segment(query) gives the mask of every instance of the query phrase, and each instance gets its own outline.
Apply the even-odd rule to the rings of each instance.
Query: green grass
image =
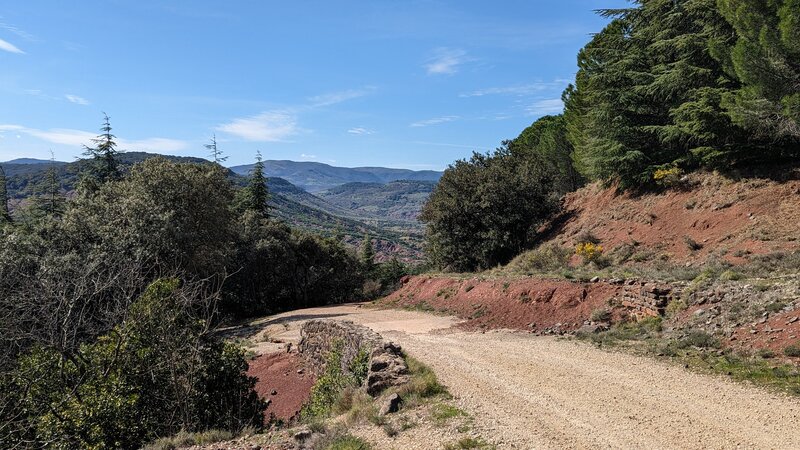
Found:
[[[335,438],[334,440],[325,447],[325,450],[371,450],[373,447],[363,439],[347,434]]]
[[[445,386],[442,385],[431,368],[412,357],[405,355],[405,359],[409,369],[410,381],[398,389],[398,393],[404,400],[404,404],[412,404],[421,400],[441,396],[449,398],[449,394]]]
[[[496,448],[492,445],[488,444],[482,440],[469,437],[465,437],[460,439],[456,442],[445,445],[445,450],[462,450],[485,449],[491,449]]]
[[[458,417],[467,417],[467,414],[463,410],[451,405],[443,403],[436,403],[431,409],[431,417],[435,425],[442,426],[449,420]]]
[[[238,435],[226,430],[207,430],[209,431],[191,433],[182,431],[175,435],[170,437],[161,438],[143,447],[144,450],[172,450],[197,445],[205,445],[234,439]],[[243,435],[256,433],[253,429],[248,429],[239,434]]]

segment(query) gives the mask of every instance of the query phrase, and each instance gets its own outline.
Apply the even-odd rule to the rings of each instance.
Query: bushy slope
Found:
[[[351,214],[365,217],[388,218],[399,220],[416,222],[417,217],[434,188],[436,183],[431,181],[400,180],[388,183],[349,183],[316,194],[322,199],[347,211]]]
[[[736,264],[744,262],[749,255],[796,249],[800,246],[800,175],[796,171],[787,173],[783,179],[755,178],[736,180],[713,173],[698,173],[686,176],[680,186],[661,192],[637,194],[620,192],[614,187],[603,188],[600,184],[592,184],[568,195],[564,202],[564,212],[546,238],[546,242],[574,249],[581,235],[588,232],[598,238],[606,253],[636,264],[654,260],[676,263],[698,263],[715,258]],[[624,253],[630,253],[629,258],[621,258]]]

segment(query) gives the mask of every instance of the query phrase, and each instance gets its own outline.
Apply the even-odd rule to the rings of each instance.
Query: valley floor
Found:
[[[457,318],[414,311],[379,309],[365,305],[343,305],[289,312],[253,323],[251,342],[259,342],[256,353],[271,353],[299,340],[299,328],[303,321],[314,318],[350,320],[367,326],[401,345],[411,355],[432,367],[454,396],[457,404],[475,418],[474,429],[499,448],[796,448],[800,447],[800,403],[796,399],[711,376],[693,373],[678,366],[624,353],[602,351],[586,343],[513,331],[467,332],[454,328]],[[436,443],[412,430],[392,438],[371,439],[380,448],[441,448],[443,442]]]

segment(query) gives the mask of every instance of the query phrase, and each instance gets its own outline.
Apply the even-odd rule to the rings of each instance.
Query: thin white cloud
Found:
[[[479,97],[491,95],[508,95],[521,96],[534,95],[542,92],[554,90],[563,90],[570,80],[562,79],[557,79],[549,82],[537,82],[528,84],[502,87],[492,87],[459,94],[459,97],[465,98],[474,97]]]
[[[319,158],[315,155],[311,155],[303,153],[303,154],[300,155],[300,159],[307,160],[315,160]]]
[[[299,127],[298,122],[300,114],[368,95],[376,89],[374,87],[368,86],[363,88],[346,90],[318,95],[306,99],[306,104],[266,111],[256,115],[233,119],[229,122],[216,126],[216,130],[250,141],[259,142],[284,142],[293,136],[308,131]]]
[[[459,116],[454,116],[445,116],[424,120],[415,122],[408,125],[411,127],[426,127],[454,121],[459,119]]]
[[[4,40],[0,39],[0,50],[3,50],[7,52],[19,54],[24,54],[26,53],[14,45]]]
[[[81,130],[57,128],[45,130],[25,127],[17,125],[5,124],[0,126],[0,132],[5,131],[13,131],[27,135],[51,143],[72,146],[77,146],[90,145],[97,134],[90,132]],[[188,144],[184,141],[179,140],[155,137],[139,140],[135,140],[117,139],[118,146],[124,150],[129,150],[159,152],[165,152],[178,151],[187,148]]]
[[[371,130],[361,127],[355,127],[348,130],[347,131],[348,133],[356,135],[370,135],[376,133],[372,130]]]
[[[300,133],[300,129],[297,124],[297,119],[295,115],[287,111],[273,110],[275,111],[266,111],[254,116],[235,119],[228,123],[218,126],[216,130],[241,138],[248,141],[261,142],[280,142]]]
[[[71,94],[65,94],[64,96],[69,102],[74,103],[80,105],[89,105],[89,101],[79,96]]]
[[[24,31],[14,26],[4,22],[0,22],[0,28],[10,32],[26,40],[31,41],[35,41],[36,37],[31,34]],[[2,19],[1,15],[0,19]]]
[[[428,74],[433,75],[454,74],[458,72],[459,66],[471,60],[465,51],[460,49],[452,49],[442,47],[434,50],[433,54],[424,66]]]
[[[558,114],[563,112],[564,106],[562,101],[559,97],[554,99],[546,99],[537,101],[525,109],[529,115],[537,115]]]
[[[365,96],[374,91],[374,87],[367,87],[367,88],[347,90],[343,91],[324,94],[312,97],[307,100],[311,103],[310,107],[312,108],[328,106],[340,103],[349,100]]]

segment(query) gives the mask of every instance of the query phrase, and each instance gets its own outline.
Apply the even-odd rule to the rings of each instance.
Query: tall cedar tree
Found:
[[[267,184],[267,179],[264,173],[264,164],[260,150],[256,156],[256,162],[250,172],[248,184],[245,194],[245,210],[254,211],[260,218],[267,219],[269,216],[269,192]]]
[[[118,180],[121,176],[118,160],[119,152],[115,140],[116,136],[111,133],[112,129],[109,116],[104,112],[104,120],[100,130],[102,133],[92,140],[94,147],[84,146],[84,155],[92,158],[91,174],[95,182],[101,184],[109,181]]]
[[[361,261],[366,273],[370,273],[374,270],[375,261],[374,263],[375,253],[374,246],[372,237],[368,233],[366,233],[362,242],[360,258]]]
[[[587,178],[606,180],[618,179],[623,187],[638,186],[652,182],[655,170],[677,166],[688,168],[699,167],[728,168],[735,164],[771,159],[781,151],[782,144],[750,132],[734,119],[724,103],[747,82],[729,69],[734,65],[719,56],[736,42],[736,31],[725,19],[714,0],[638,0],[637,7],[623,10],[608,10],[601,12],[614,20],[579,52],[576,84],[568,88],[564,95],[568,136],[575,149],[574,156],[576,167]]]
[[[209,152],[209,156],[214,163],[221,164],[229,158],[227,156],[223,156],[223,153],[218,147],[215,134],[213,134],[209,144],[205,144],[204,146]]]
[[[734,44],[719,45],[715,47],[716,54],[725,64],[728,71],[742,81],[742,86],[732,94],[727,95],[724,102],[735,121],[755,133],[775,139],[785,147],[792,147],[796,150],[800,141],[800,0],[717,0],[720,11],[736,31],[737,38]]]
[[[0,225],[11,222],[11,218],[8,204],[9,200],[8,195],[6,174],[2,166],[0,164]]]

